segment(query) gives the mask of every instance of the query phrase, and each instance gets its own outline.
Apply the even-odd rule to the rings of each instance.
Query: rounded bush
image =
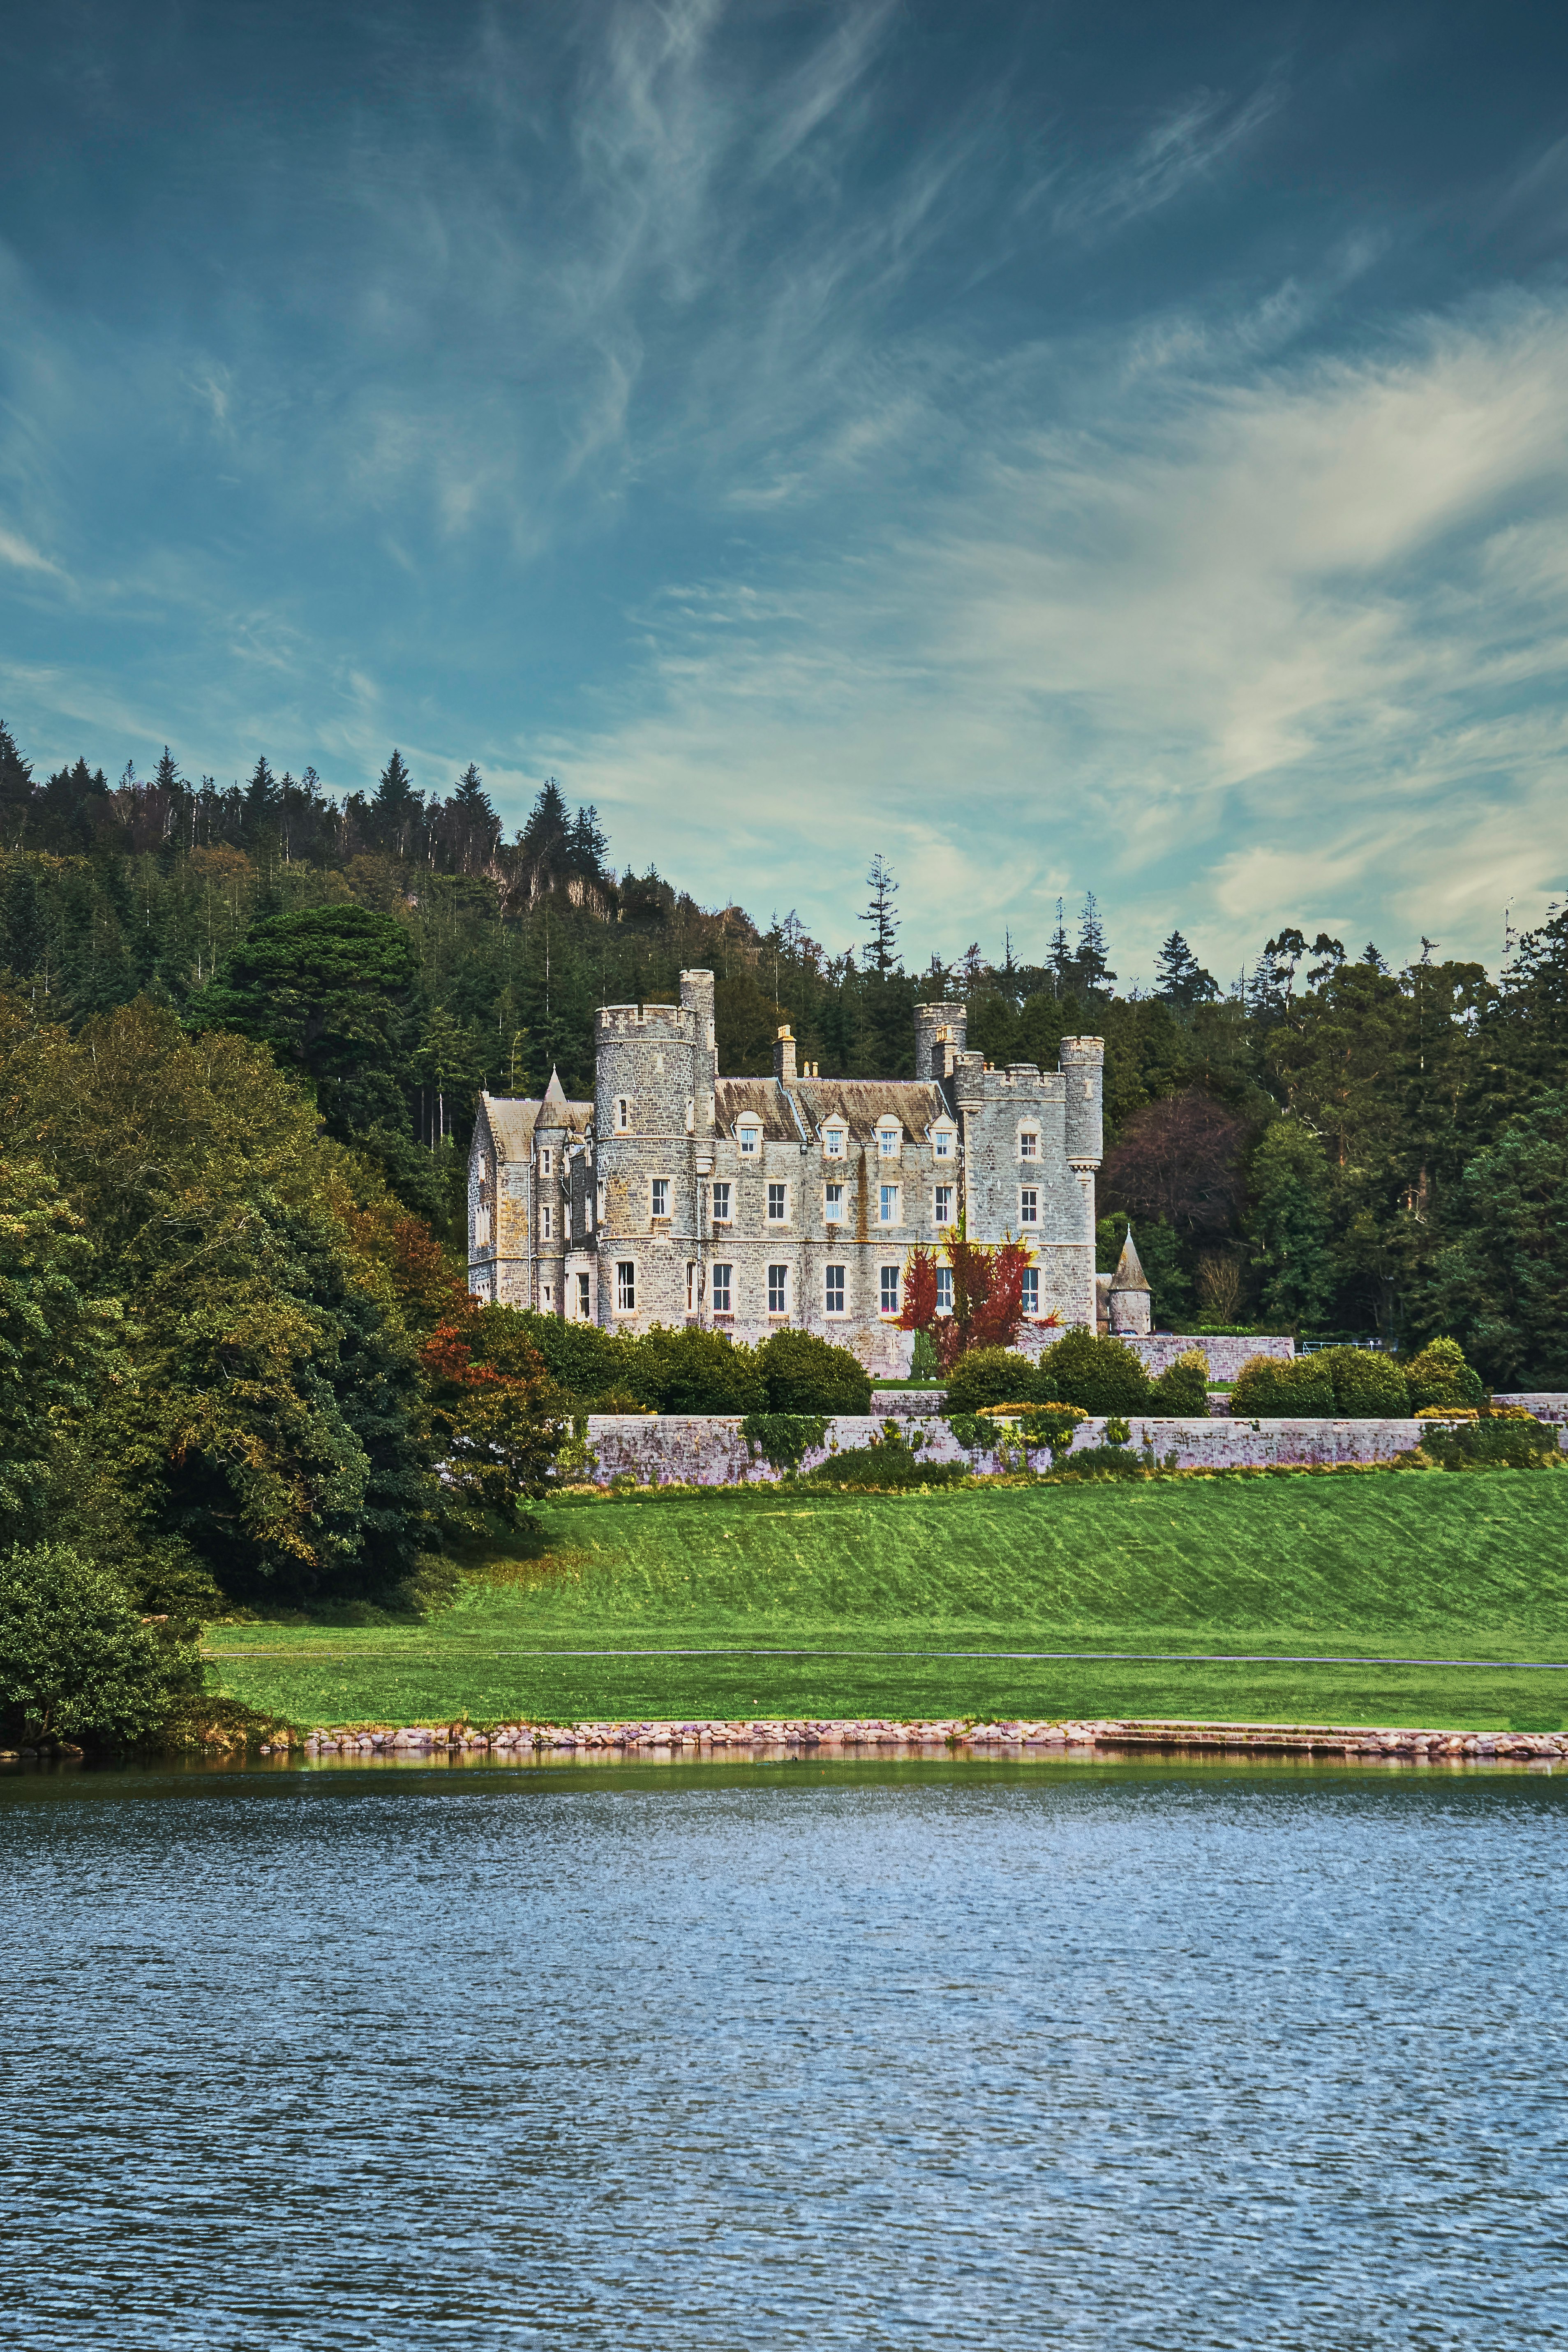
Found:
[[[1335,1416],[1342,1418],[1397,1419],[1409,1417],[1411,1410],[1406,1376],[1392,1358],[1381,1352],[1344,1347],[1325,1350],[1311,1360],[1327,1368],[1333,1390]]]
[[[998,1348],[973,1349],[961,1357],[948,1379],[943,1411],[950,1419],[955,1414],[973,1415],[987,1405],[1035,1402],[1040,1395],[1036,1365],[1020,1353]]]
[[[807,1331],[787,1328],[774,1332],[756,1352],[767,1391],[767,1410],[772,1413],[865,1415],[870,1412],[871,1381],[864,1367],[851,1352]]]
[[[1038,1360],[1036,1393],[1040,1399],[1074,1403],[1093,1416],[1144,1412],[1149,1406],[1152,1385],[1140,1357],[1121,1340],[1084,1330],[1070,1330]]]
[[[1150,1395],[1151,1409],[1158,1414],[1180,1418],[1200,1418],[1207,1415],[1209,1370],[1207,1357],[1200,1349],[1184,1350],[1152,1382]]]
[[[1242,1367],[1231,1393],[1231,1416],[1239,1419],[1334,1418],[1335,1403],[1332,1378],[1322,1355],[1289,1359],[1260,1355],[1250,1358]]]
[[[1413,1411],[1426,1406],[1478,1409],[1486,1402],[1486,1391],[1479,1375],[1469,1367],[1458,1342],[1446,1337],[1427,1343],[1405,1370]]]
[[[758,1351],[732,1341],[726,1333],[688,1327],[671,1328],[656,1325],[632,1346],[629,1385],[646,1404],[668,1414],[747,1414],[768,1410],[767,1389]]]
[[[483,1310],[486,1327],[515,1326],[518,1332],[537,1352],[552,1380],[566,1398],[584,1403],[595,1404],[606,1391],[627,1391],[633,1387],[632,1367],[637,1343],[621,1334],[590,1323],[574,1322],[531,1310],[493,1306]]]

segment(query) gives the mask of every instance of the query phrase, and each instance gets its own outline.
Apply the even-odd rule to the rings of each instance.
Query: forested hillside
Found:
[[[510,844],[472,765],[444,793],[422,794],[395,751],[374,792],[337,799],[260,759],[243,790],[188,781],[167,752],[150,780],[127,770],[115,786],[89,761],[44,777],[0,729],[0,961],[13,1018],[77,1033],[95,1017],[144,997],[171,1010],[192,1034],[235,1032],[265,1047],[308,1088],[331,1139],[368,1157],[400,1200],[457,1239],[462,1165],[478,1088],[538,1092],[555,1066],[572,1095],[592,1090],[592,1012],[598,1002],[673,997],[683,965],[716,971],[721,1066],[734,1073],[768,1069],[776,1023],[791,1020],[804,1056],[831,1074],[908,1073],[913,1003],[945,989],[968,1000],[970,1041],[994,1059],[1054,1063],[1061,1035],[1089,1030],[1107,1037],[1108,1155],[1100,1189],[1107,1254],[1131,1214],[1164,1324],[1226,1321],[1418,1340],[1438,1330],[1458,1334],[1496,1384],[1568,1383],[1568,915],[1522,937],[1500,976],[1427,950],[1415,964],[1392,971],[1374,946],[1301,936],[1284,908],[1246,979],[1223,993],[1172,925],[1153,992],[1121,994],[1093,899],[1075,927],[989,962],[974,948],[953,968],[907,952],[892,876],[876,861],[861,942],[830,953],[786,913],[763,925],[739,907],[707,910],[658,874],[616,873],[594,808],[569,809],[552,783]]]

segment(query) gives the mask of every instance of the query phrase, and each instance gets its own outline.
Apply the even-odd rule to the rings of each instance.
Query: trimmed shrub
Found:
[[[633,1345],[629,1387],[658,1412],[675,1414],[755,1413],[768,1411],[770,1399],[758,1349],[734,1343],[726,1333],[688,1327],[671,1328],[657,1325]]]
[[[633,1364],[637,1343],[623,1335],[589,1323],[566,1321],[554,1316],[493,1306],[484,1311],[485,1323],[510,1323],[535,1349],[556,1385],[568,1399],[592,1404],[607,1391],[634,1391]]]
[[[1151,1383],[1140,1357],[1121,1340],[1083,1330],[1070,1330],[1039,1359],[1032,1393],[1042,1401],[1057,1401],[1077,1404],[1092,1416],[1145,1412],[1150,1403]]]
[[[1327,1368],[1333,1390],[1335,1415],[1342,1418],[1408,1418],[1411,1409],[1406,1376],[1394,1360],[1383,1352],[1341,1347],[1321,1351],[1311,1360]]]
[[[1237,1419],[1333,1418],[1336,1411],[1332,1378],[1321,1354],[1288,1360],[1261,1355],[1249,1358],[1241,1369],[1231,1392],[1231,1413]]]
[[[1486,1392],[1479,1376],[1469,1367],[1457,1340],[1445,1338],[1430,1341],[1404,1370],[1413,1411],[1424,1406],[1479,1409],[1486,1402]]]
[[[871,1376],[850,1351],[808,1331],[786,1328],[774,1332],[756,1352],[767,1390],[767,1411],[773,1414],[865,1415],[871,1410]]]
[[[959,1359],[948,1380],[943,1408],[945,1416],[973,1415],[986,1406],[1041,1401],[1036,1365],[1020,1353],[998,1348],[971,1349]]]
[[[1181,1418],[1206,1417],[1209,1370],[1206,1355],[1201,1349],[1189,1349],[1173,1360],[1151,1385],[1150,1409],[1157,1414]]]

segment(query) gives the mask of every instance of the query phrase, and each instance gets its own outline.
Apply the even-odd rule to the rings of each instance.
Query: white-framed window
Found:
[[[695,1115],[696,1106],[694,1097],[689,1097],[686,1104],[685,1125],[687,1133],[693,1133],[695,1127]]]
[[[541,1205],[539,1212],[539,1234],[542,1239],[550,1239],[552,1234],[552,1206],[547,1202]]]
[[[828,1182],[824,1189],[824,1210],[825,1221],[828,1223],[842,1222],[845,1216],[844,1199],[845,1187],[842,1182]]]
[[[592,1315],[591,1278],[587,1273],[579,1272],[575,1277],[577,1293],[577,1319],[581,1321],[591,1320]]]
[[[754,1122],[742,1122],[736,1128],[740,1151],[744,1156],[754,1156],[759,1152],[762,1130],[760,1125]]]
[[[823,1131],[825,1155],[832,1160],[844,1157],[846,1146],[846,1130],[841,1125],[830,1124]]]
[[[714,1315],[729,1315],[732,1313],[732,1265],[727,1263],[714,1263],[710,1269],[711,1305]]]
[[[844,1316],[846,1312],[846,1267],[841,1265],[827,1265],[824,1270],[825,1294],[825,1313],[831,1317]]]
[[[953,1303],[953,1276],[952,1267],[939,1267],[936,1271],[936,1309],[939,1314],[952,1315]]]
[[[728,1223],[731,1218],[731,1186],[728,1181],[714,1181],[711,1190],[711,1213],[714,1223]]]
[[[696,1300],[697,1268],[695,1262],[689,1261],[686,1267],[687,1312],[689,1314],[695,1311]]]
[[[1026,1128],[1019,1131],[1019,1157],[1026,1160],[1037,1160],[1040,1156],[1040,1136],[1038,1129]]]
[[[1026,1268],[1022,1275],[1022,1313],[1028,1318],[1037,1318],[1039,1313],[1039,1276],[1037,1268]]]
[[[768,1315],[773,1316],[783,1316],[788,1313],[788,1265],[784,1264],[770,1264],[767,1268]]]
[[[878,1156],[884,1159],[891,1159],[899,1156],[902,1130],[896,1122],[879,1123],[877,1131]]]
[[[879,1222],[885,1226],[900,1223],[900,1186],[885,1182],[879,1187]]]
[[[540,1174],[546,1179],[552,1173],[552,1150],[549,1148],[542,1148],[540,1152]]]
[[[932,1138],[933,1155],[937,1160],[945,1160],[954,1157],[954,1136],[951,1129],[940,1128],[933,1131]]]
[[[651,1214],[654,1220],[667,1220],[669,1215],[670,1180],[664,1177],[656,1177],[650,1180]]]
[[[1034,1225],[1039,1223],[1038,1203],[1038,1190],[1034,1187],[1023,1187],[1019,1194],[1019,1212],[1020,1224]]]
[[[769,1181],[767,1188],[766,1217],[769,1223],[781,1223],[787,1221],[787,1189],[784,1183]]]
[[[636,1266],[634,1262],[623,1261],[616,1263],[616,1305],[618,1313],[635,1313],[637,1306],[637,1291]]]
[[[953,1203],[955,1188],[950,1184],[938,1184],[934,1189],[934,1223],[939,1227],[951,1225],[955,1222]]]
[[[625,1132],[629,1130],[631,1123],[631,1107],[629,1098],[622,1097],[616,1098],[615,1108],[615,1122],[617,1131]]]
[[[879,1313],[884,1316],[897,1316],[900,1311],[900,1267],[897,1265],[883,1265],[879,1270]]]

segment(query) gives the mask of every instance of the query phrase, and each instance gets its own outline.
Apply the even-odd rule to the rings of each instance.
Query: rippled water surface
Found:
[[[5,2003],[2,2339],[17,2345],[336,2352],[342,2347],[1117,2347],[1541,2346],[1568,2334],[1564,1780],[1107,1766],[795,1765],[558,1772],[28,1777],[0,1785]]]

